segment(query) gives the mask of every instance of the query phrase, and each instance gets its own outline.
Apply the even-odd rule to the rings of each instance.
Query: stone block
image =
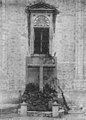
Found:
[[[22,104],[21,102],[21,106],[20,115],[25,116],[27,116],[27,103],[23,102]]]

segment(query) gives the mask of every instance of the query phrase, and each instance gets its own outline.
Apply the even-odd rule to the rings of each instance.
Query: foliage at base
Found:
[[[24,102],[28,103],[28,110],[31,111],[48,111],[52,110],[51,107],[51,105],[55,97],[57,97],[57,93],[56,90],[55,90],[52,88],[47,84],[44,86],[43,91],[43,92],[39,90],[39,86],[32,83],[29,83],[26,87],[25,91],[22,97],[22,101],[26,101]]]

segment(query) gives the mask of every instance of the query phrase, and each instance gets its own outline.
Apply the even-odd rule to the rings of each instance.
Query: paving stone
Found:
[[[65,115],[61,118],[45,117],[32,117],[28,116],[30,117],[26,116],[22,116],[24,117],[17,115],[19,114],[5,114],[0,116],[0,120],[3,120],[1,119],[6,120],[86,120],[86,115],[84,114],[75,114],[69,113],[71,114]]]

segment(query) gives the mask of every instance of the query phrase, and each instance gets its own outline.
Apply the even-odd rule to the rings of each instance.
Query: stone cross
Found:
[[[56,64],[29,64],[28,67],[34,67],[34,68],[38,67],[39,69],[39,79],[40,83],[39,81],[39,87],[42,92],[43,90],[43,68],[45,67],[52,68],[56,68]],[[58,70],[55,70],[56,74],[58,73],[56,71]]]

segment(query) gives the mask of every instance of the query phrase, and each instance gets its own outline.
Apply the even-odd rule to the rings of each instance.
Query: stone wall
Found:
[[[7,23],[7,51],[8,51],[7,54],[7,71],[9,76],[10,88],[12,85],[12,89],[13,88],[12,84],[13,84],[15,88],[14,89],[18,89],[18,86],[19,87],[23,87],[21,85],[25,84],[25,58],[27,54],[28,50],[28,35],[27,31],[28,33],[27,22],[27,17],[25,13],[25,8],[21,7],[22,6],[11,5],[9,6],[7,6],[6,11],[7,16],[6,18],[8,22]],[[22,88],[19,88],[20,90]]]
[[[2,10],[1,16],[3,17],[0,17],[2,19],[0,23],[1,23],[1,29],[2,27],[0,34],[1,32],[1,39],[2,37],[0,44],[1,42],[1,47],[0,47],[2,50],[0,51],[1,53],[1,61],[0,63],[1,67],[1,71],[4,72],[2,76],[1,74],[1,82],[2,84],[2,79],[4,79],[3,77],[5,76],[5,82],[8,81],[8,86],[7,84],[9,90],[13,90],[22,89],[22,88],[25,83],[25,58],[27,54],[28,50],[28,34],[27,21],[27,17],[25,11],[25,7],[23,7],[15,5],[8,5],[8,3],[4,3],[5,2],[4,0],[0,13]],[[3,86],[5,84],[4,82]]]
[[[46,0],[46,2],[52,5],[56,6],[60,13],[57,15],[56,24],[56,28],[53,40],[53,47],[52,49],[53,55],[55,51],[56,52],[57,60],[57,77],[59,78],[61,86],[65,91],[84,90],[86,90],[86,86],[85,88],[86,82],[86,53],[86,46],[85,48],[86,42],[85,43],[86,33],[85,35],[86,27],[86,4],[85,0],[52,0]],[[26,83],[25,79],[25,75],[26,69],[25,71],[26,56],[29,55],[28,40],[28,33],[27,18],[27,14],[25,13],[25,9],[31,2],[32,4],[36,1],[32,0],[3,0],[2,4],[0,4],[0,55],[0,90],[6,89],[11,90],[24,90],[25,85]]]
[[[83,8],[83,12],[84,10],[83,15],[83,29],[84,27],[83,32],[83,36],[84,42],[83,40],[84,48],[84,79],[86,79],[86,3],[84,7]]]

